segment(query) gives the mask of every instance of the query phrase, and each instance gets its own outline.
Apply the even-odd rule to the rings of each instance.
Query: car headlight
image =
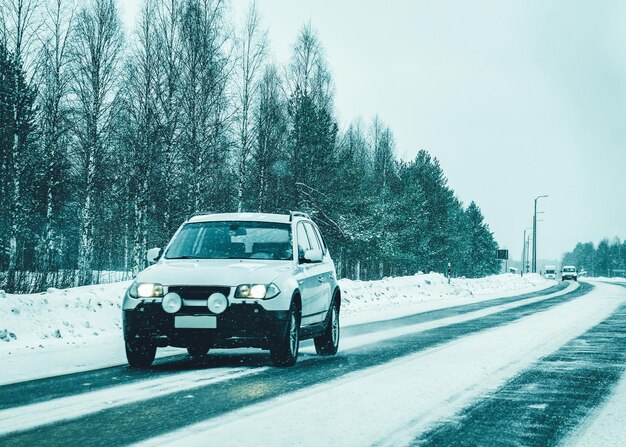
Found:
[[[237,287],[235,294],[235,298],[254,299],[270,299],[276,297],[280,293],[280,289],[274,284],[272,283],[268,285],[262,284],[243,284]]]
[[[172,314],[177,312],[181,309],[182,305],[182,298],[177,293],[171,292],[166,294],[162,301],[161,305],[165,312]]]
[[[149,283],[140,283],[134,282],[129,289],[128,293],[131,297],[136,298],[142,298],[163,297],[163,287],[161,284]]]

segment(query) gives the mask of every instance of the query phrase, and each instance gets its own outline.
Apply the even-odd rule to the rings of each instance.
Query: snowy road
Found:
[[[213,351],[206,359],[194,361],[182,355],[159,359],[149,371],[137,371],[121,366],[0,386],[0,445],[113,445],[125,445],[138,442],[150,445],[205,445],[209,442],[221,445],[495,445],[546,445],[561,442],[594,445],[595,428],[607,415],[603,408],[619,408],[620,398],[615,392],[626,368],[626,287],[602,283],[563,284],[540,292],[429,311],[399,319],[347,327],[342,334],[340,354],[335,357],[316,357],[310,345],[305,345],[297,367],[285,369],[272,368],[267,354],[259,350]],[[602,430],[604,445],[622,439],[617,431],[614,438]]]

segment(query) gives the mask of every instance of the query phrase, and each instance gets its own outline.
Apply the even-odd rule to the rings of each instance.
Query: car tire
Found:
[[[190,356],[195,358],[198,357],[202,357],[207,355],[210,349],[210,347],[205,345],[192,345],[187,347],[187,351]]]
[[[270,349],[270,356],[274,366],[283,367],[287,367],[295,365],[298,356],[300,340],[300,316],[297,308],[292,301],[287,319],[287,327],[285,333]]]
[[[129,365],[134,368],[146,368],[152,365],[155,358],[157,347],[152,343],[145,341],[135,341],[131,342],[125,342],[125,348],[127,360]]]
[[[339,316],[339,310],[335,300],[333,299],[330,306],[327,326],[323,334],[314,338],[314,343],[316,351],[318,355],[334,355],[337,353],[338,349],[340,333]]]

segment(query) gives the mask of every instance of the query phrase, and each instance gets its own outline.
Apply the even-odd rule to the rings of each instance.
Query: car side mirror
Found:
[[[160,257],[161,253],[161,248],[152,248],[148,250],[146,255],[146,259],[149,263],[153,263],[157,262]]]
[[[321,250],[306,250],[302,260],[303,263],[314,263],[321,262],[323,259],[323,251]]]

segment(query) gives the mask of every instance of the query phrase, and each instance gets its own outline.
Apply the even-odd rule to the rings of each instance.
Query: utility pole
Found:
[[[529,257],[530,249],[530,240],[531,236],[529,235],[528,234],[526,241],[526,256],[525,263],[526,273],[529,273],[530,271]]]
[[[520,276],[523,276],[526,267],[527,249],[527,239],[526,232],[531,229],[533,228],[529,227],[528,227],[524,229],[523,245],[521,263]]]
[[[537,202],[539,199],[548,197],[548,195],[542,195],[535,198],[534,201],[533,227],[533,255],[532,272],[536,274],[537,268],[537,245],[536,241],[537,241],[536,235],[537,231]]]

